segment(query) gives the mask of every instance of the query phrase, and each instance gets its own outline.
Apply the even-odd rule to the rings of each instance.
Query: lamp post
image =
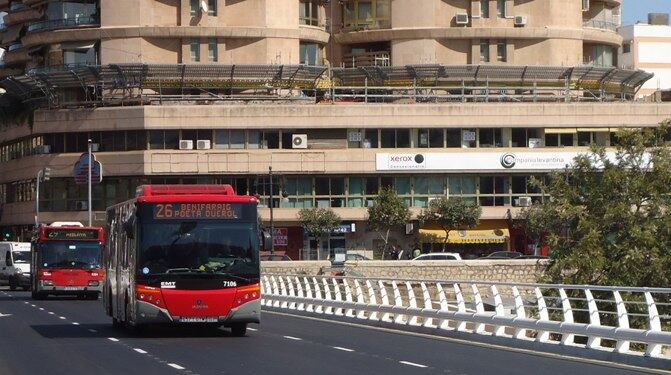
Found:
[[[269,173],[270,195],[269,205],[270,213],[270,226],[271,248],[271,254],[274,254],[274,225],[273,202],[274,197],[273,192],[273,181],[272,166],[269,166]]]
[[[51,170],[48,166],[44,168],[39,170],[36,177],[36,205],[35,224],[36,228],[39,227],[39,210],[40,188],[40,183],[43,181],[48,181],[50,177]]]

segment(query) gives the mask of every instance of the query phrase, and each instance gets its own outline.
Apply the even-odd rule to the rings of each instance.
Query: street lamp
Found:
[[[43,181],[48,181],[50,178],[51,168],[47,167],[43,167],[45,168],[39,170],[36,177],[36,206],[35,223],[36,227],[39,227],[39,209],[40,187],[40,183]]]

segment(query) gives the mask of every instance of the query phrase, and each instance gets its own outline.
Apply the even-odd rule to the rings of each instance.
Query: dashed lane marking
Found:
[[[410,366],[421,368],[427,368],[428,366],[411,362],[405,361],[399,361],[399,363]]]
[[[248,328],[250,327],[246,328],[251,331],[258,331],[258,329],[252,328]]]
[[[354,350],[352,349],[341,347],[334,346],[333,349],[334,349],[346,352],[354,352]]]
[[[60,316],[59,319],[64,320],[66,320],[66,317]]]
[[[54,312],[48,312],[48,314],[52,315],[56,315],[55,314]]]
[[[142,354],[146,354],[148,353],[144,350],[139,348],[136,348],[132,349],[138,353]]]
[[[44,311],[45,309],[40,307],[39,309],[40,311]]]
[[[89,332],[93,333],[97,333],[98,331],[94,329],[88,329]]]
[[[115,342],[119,342],[119,339],[113,337],[109,337],[108,340]]]
[[[79,326],[77,325],[81,325],[77,322],[72,322],[72,325]]]
[[[178,370],[184,370],[185,368],[181,366],[174,363],[168,363],[167,365]]]
[[[282,336],[285,338],[291,340],[297,341],[301,341],[302,339],[297,337],[289,336]]]

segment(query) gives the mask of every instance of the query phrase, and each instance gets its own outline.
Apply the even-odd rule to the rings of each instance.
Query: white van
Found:
[[[31,274],[30,270],[31,258],[31,244],[26,242],[0,242],[0,281],[8,284],[11,290],[16,290],[19,286],[25,290],[29,290],[31,286]]]

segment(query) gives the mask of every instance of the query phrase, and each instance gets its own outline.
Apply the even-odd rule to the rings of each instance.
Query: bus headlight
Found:
[[[95,287],[99,286],[100,285],[99,281],[92,280],[94,281],[88,281],[88,286]]]
[[[42,280],[42,285],[45,286],[52,286],[54,285],[52,280]]]

